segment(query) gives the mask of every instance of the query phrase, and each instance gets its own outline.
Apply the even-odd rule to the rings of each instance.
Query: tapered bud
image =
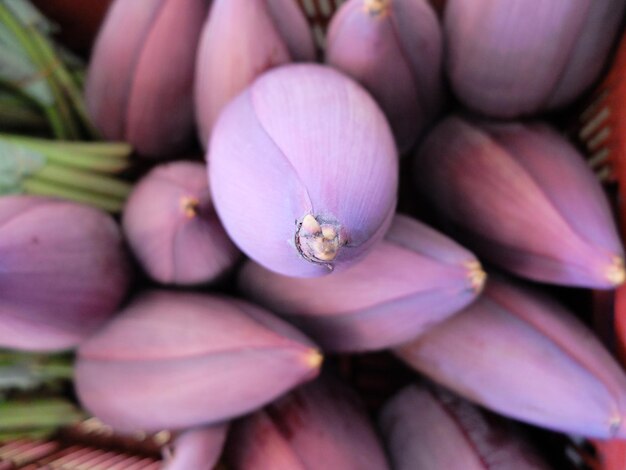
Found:
[[[369,95],[355,82],[328,67],[309,64],[284,66],[266,73],[227,106],[215,128],[208,153],[210,186],[216,209],[230,237],[247,255],[267,268],[286,275],[308,277],[324,275],[355,262],[376,242],[382,238],[391,221],[396,202],[398,163],[392,136],[383,114]]]
[[[305,17],[296,0],[214,0],[208,20],[204,26],[198,51],[195,90],[196,117],[198,122],[201,142],[206,147],[213,127],[223,107],[249,85],[261,74],[271,68],[295,61],[314,61],[316,53],[312,36]]]
[[[262,310],[244,302],[200,294],[153,291],[140,297],[97,334],[80,347],[76,369],[76,385],[79,398],[88,410],[107,424],[122,431],[173,429],[216,423],[248,412],[267,403],[296,385],[317,375],[322,358],[315,345],[292,327]]]
[[[423,470],[438,469],[461,470],[477,470],[505,468],[519,470],[537,470],[550,468],[533,451],[509,423],[501,418],[484,411],[440,388],[411,385],[403,389],[390,399],[381,411],[380,425],[390,453],[394,470]]]
[[[458,238],[481,257],[504,269],[534,280],[566,285],[602,288],[612,288],[622,283],[625,277],[623,252],[606,197],[600,185],[573,146],[544,124],[492,123],[487,122],[471,123],[458,117],[450,117],[438,126],[426,140],[417,157],[415,172],[418,189],[440,212]]]
[[[435,117],[441,107],[442,95],[442,35],[436,14],[427,0],[348,0],[334,16],[329,28],[326,56],[326,62],[354,78],[370,91],[385,113],[390,123],[400,151],[409,150],[426,125]]]
[[[214,426],[208,427],[195,428],[184,432],[175,438],[172,444],[166,448],[164,462],[163,470],[213,470],[222,452],[228,428],[227,424],[219,424]]]
[[[137,184],[126,205],[123,216],[123,226],[126,237],[142,266],[152,279],[162,283],[179,284],[194,284],[211,281],[231,267],[239,256],[239,252],[227,236],[213,208],[207,182],[205,165],[193,162],[176,162],[156,167]]]
[[[512,0],[504,2],[489,0],[448,0],[444,17],[445,41],[447,45],[447,70],[453,89],[463,103],[471,108],[491,116],[508,118],[540,112],[567,104],[580,95],[598,77],[620,25],[626,3],[620,0]]]
[[[536,292],[499,280],[490,279],[484,294],[471,306],[413,341],[396,349],[397,355],[415,369],[469,399],[499,413],[527,422],[561,431],[599,438],[626,437],[626,427],[623,422],[626,405],[626,377],[620,367],[591,332],[560,306]]]
[[[202,26],[208,10],[209,1],[202,0],[116,0],[110,8],[98,37],[91,57],[86,84],[86,100],[88,109],[94,122],[106,139],[129,141],[140,155],[150,157],[164,157],[183,151],[193,140],[194,133],[192,96],[196,51]]]
[[[329,468],[347,470],[388,470],[385,454],[365,411],[356,395],[340,383],[324,378],[300,388],[260,411],[235,424],[226,449],[227,467],[235,470],[270,469],[277,470],[297,470]]]
[[[384,241],[376,245],[362,261],[346,270],[330,276],[315,278],[292,278],[274,273],[253,262],[248,262],[241,271],[239,282],[241,290],[255,301],[277,313],[284,315],[303,329],[327,351],[358,351],[382,349],[407,341],[469,304],[482,289],[485,277],[480,264],[472,254],[448,238],[419,222],[402,215],[396,215]]]
[[[58,350],[72,348],[82,341],[112,315],[125,295],[130,282],[130,267],[124,250],[121,234],[114,220],[103,212],[84,205],[32,196],[5,196],[0,199],[0,347],[16,348],[35,351]]]

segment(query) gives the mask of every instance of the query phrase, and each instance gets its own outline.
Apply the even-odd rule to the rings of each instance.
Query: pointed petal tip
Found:
[[[391,5],[391,0],[364,0],[363,5],[364,11],[371,16],[373,16],[381,18],[386,16],[390,13]]]
[[[467,276],[471,287],[474,292],[478,295],[483,291],[487,278],[487,273],[484,271],[480,262],[476,260],[472,260],[465,263],[465,267],[467,268]]]
[[[624,263],[624,257],[617,255],[613,257],[611,264],[608,267],[606,271],[606,278],[610,284],[616,287],[622,284],[626,279],[626,269]]]
[[[315,349],[309,349],[304,357],[304,361],[306,365],[312,369],[320,369],[322,364],[324,360],[324,356],[319,350]]]
[[[198,213],[200,202],[197,197],[189,196],[182,196],[179,203],[181,211],[187,219],[193,219],[198,216]]]

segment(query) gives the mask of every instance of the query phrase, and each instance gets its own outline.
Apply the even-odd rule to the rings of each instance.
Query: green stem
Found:
[[[74,376],[74,367],[70,364],[39,364],[33,367],[37,374],[41,376],[44,381],[59,380],[72,380]]]
[[[47,148],[51,145],[66,152],[72,152],[88,154],[110,158],[128,158],[132,152],[131,146],[124,142],[91,142],[61,141],[53,141],[47,139],[4,133],[0,133],[0,139],[5,139],[17,144],[28,145],[32,147],[36,146],[40,149]]]
[[[119,173],[129,168],[131,164],[129,160],[116,156],[112,157],[104,154],[106,144],[92,144],[97,146],[90,150],[89,144],[79,144],[63,143],[55,141],[3,134],[0,134],[0,142],[3,140],[12,145],[32,151],[44,158],[46,162],[64,166],[73,169],[100,173],[113,174]],[[117,143],[110,151],[118,152]]]
[[[115,174],[120,173],[130,167],[130,163],[122,160],[114,159],[104,159],[98,156],[86,154],[72,154],[64,152],[60,150],[49,148],[45,156],[48,162],[66,166],[78,169],[89,170],[100,173]]]
[[[22,188],[26,193],[44,196],[57,197],[81,203],[85,203],[112,213],[120,213],[124,205],[124,200],[99,194],[89,193],[69,188],[65,188],[49,182],[41,180],[35,177],[30,177],[22,181]]]
[[[132,185],[114,178],[106,176],[73,169],[49,163],[32,176],[54,183],[58,183],[63,186],[68,186],[80,190],[91,191],[105,195],[126,199],[132,190]]]
[[[29,106],[20,99],[14,99],[8,97],[0,97],[0,127],[22,130],[24,129],[33,130],[45,130],[47,127],[47,123],[44,117],[35,109]]]
[[[47,383],[57,381],[67,381],[73,379],[73,355],[65,353],[53,355],[53,354],[28,353],[20,351],[6,350],[0,350],[0,382],[2,382],[3,372],[10,371],[21,371],[29,377],[33,378],[39,383]]]
[[[99,133],[93,125],[87,112],[83,98],[71,76],[65,68],[60,58],[57,56],[47,40],[33,25],[29,27],[33,39],[33,43],[37,45],[45,62],[51,64],[51,75],[57,80],[60,87],[65,93],[77,115],[80,119],[83,126],[88,133],[90,137],[95,139],[99,138]]]
[[[0,431],[14,431],[24,429],[57,427],[77,422],[85,418],[85,414],[79,410],[70,402],[60,399],[46,399],[37,401],[19,402],[9,401],[0,403]]]

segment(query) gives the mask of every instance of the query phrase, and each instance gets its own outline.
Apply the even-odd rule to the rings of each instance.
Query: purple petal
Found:
[[[486,259],[503,268],[531,279],[575,286],[612,288],[623,281],[624,273],[622,248],[602,189],[573,147],[541,125],[470,123],[458,117],[450,117],[441,123],[426,140],[416,160],[416,175],[419,189],[436,207],[462,241]]]
[[[215,423],[254,410],[295,386],[316,376],[322,358],[312,343],[291,327],[261,310],[243,302],[197,294],[156,291],[147,294],[137,300],[95,336],[81,346],[76,369],[77,391],[83,405],[102,420],[120,430],[138,430],[153,431],[165,428],[180,428]]]
[[[0,199],[0,316],[3,326],[0,330],[0,343],[5,347],[33,350],[54,350],[74,347],[112,315],[126,294],[131,273],[119,229],[111,217],[93,208],[72,203],[27,196],[6,196]]]
[[[269,468],[278,470],[316,468],[321,461],[326,468],[341,469],[383,470],[388,468],[384,453],[366,414],[353,392],[339,383],[327,379],[319,380],[300,388],[236,425],[227,451],[228,464],[240,469]]]
[[[161,283],[190,284],[211,281],[231,267],[239,256],[239,252],[228,238],[215,213],[210,200],[205,165],[192,162],[177,162],[156,167],[136,185],[124,209],[123,220],[124,231],[133,250],[143,267],[153,279]]]
[[[315,65],[290,65],[266,73],[226,109],[215,130],[208,155],[210,180],[216,209],[229,235],[247,255],[274,271],[295,276],[320,276],[353,263],[377,240],[382,237],[395,207],[398,163],[391,134],[382,114],[370,97],[355,83],[329,68]],[[341,241],[330,262],[306,257],[303,249],[296,245],[304,220],[308,215],[317,224],[327,224]]]
[[[489,115],[499,117],[513,117],[538,111],[544,108],[562,78],[577,39],[581,33],[594,2],[587,0],[572,2],[568,0],[510,0],[504,3],[492,0],[448,0],[443,21],[448,50],[447,69],[454,91],[467,106]]]
[[[468,308],[410,343],[396,350],[399,356],[421,372],[465,397],[504,415],[556,430],[601,438],[623,437],[626,433],[622,424],[626,401],[626,376],[614,360],[589,330],[556,304],[531,291],[491,279],[483,296]]]
[[[442,389],[427,388],[422,386],[410,385],[398,392],[383,408],[380,418],[381,427],[385,436],[395,469],[402,470],[450,469],[481,470],[488,468],[514,468],[518,470],[536,470],[549,468],[513,430],[503,422]]]
[[[199,126],[201,143],[206,147],[215,124],[223,107],[253,82],[256,77],[271,68],[297,60],[314,60],[315,52],[311,35],[304,17],[293,0],[214,0],[208,20],[203,30],[198,53],[195,89],[196,116]]]
[[[435,13],[427,2],[419,0],[389,2],[380,9],[370,7],[362,0],[351,0],[342,6],[333,18],[329,28],[326,59],[329,64],[354,78],[370,91],[385,113],[390,123],[401,151],[410,149],[425,125],[438,113],[441,95],[441,63],[442,47],[441,34]]]
[[[334,351],[347,351],[380,349],[409,340],[433,325],[461,309],[473,300],[482,287],[484,275],[478,262],[473,255],[449,239],[426,226],[405,216],[396,216],[385,240],[374,247],[364,260],[348,269],[326,277],[314,278],[292,278],[271,272],[252,262],[245,265],[240,275],[239,284],[243,291],[254,300],[276,312],[288,317],[300,326],[326,349]]]
[[[213,470],[221,454],[228,428],[228,425],[223,424],[210,427],[192,429],[184,432],[176,438],[171,449],[166,456],[163,470]]]

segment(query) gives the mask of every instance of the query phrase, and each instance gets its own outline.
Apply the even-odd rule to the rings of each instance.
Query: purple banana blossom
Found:
[[[384,111],[391,125],[400,151],[405,151],[411,148],[420,134],[440,110],[442,102],[442,67],[443,45],[439,21],[434,10],[427,0],[348,0],[334,16],[329,27],[326,55],[327,63],[353,77],[371,92]]]
[[[131,272],[119,228],[110,216],[94,208],[74,203],[31,196],[5,196],[0,199],[0,347],[16,348],[34,351],[48,351],[72,348],[87,337],[113,314],[124,297],[129,286]]]
[[[396,215],[385,239],[374,247],[361,262],[344,271],[320,278],[292,278],[274,273],[253,262],[248,262],[240,272],[239,287],[251,299],[294,322],[327,351],[358,351],[383,349],[409,340],[463,308],[473,301],[482,288],[485,276],[477,259],[469,252],[450,239],[421,223],[401,215]]]
[[[398,348],[395,353],[413,368],[470,400],[501,414],[551,429],[604,439],[626,437],[624,418],[626,411],[626,374],[594,335],[564,308],[536,292],[505,281],[490,279],[484,293],[473,305],[414,340]]]
[[[570,103],[592,84],[601,71],[620,26],[626,4],[621,0],[511,0],[447,0],[444,19],[445,41],[447,45],[447,71],[454,91],[465,105],[490,116],[511,118],[540,112]]]
[[[312,277],[325,275],[354,263],[382,238],[391,221],[396,203],[398,176],[398,160],[391,132],[383,114],[370,96],[357,83],[328,67],[306,64],[280,67],[264,74],[226,107],[213,132],[208,154],[210,186],[217,212],[232,240],[250,257],[270,270],[291,276]]]
[[[197,44],[209,5],[208,0],[117,0],[111,6],[98,37],[91,57],[86,84],[86,100],[88,109],[94,122],[107,140],[127,140],[142,156],[160,158],[182,152],[193,142],[194,131],[192,94]]]
[[[380,414],[380,426],[389,448],[394,470],[427,470],[436,469],[459,470],[510,469],[521,470],[545,470],[550,469],[505,420],[482,410],[440,388],[411,385],[404,388],[388,401]]]
[[[198,54],[195,87],[196,116],[199,127],[199,136],[202,143],[206,148],[213,127],[223,107],[249,85],[262,73],[271,68],[295,61],[314,61],[316,52],[312,36],[305,17],[297,1],[293,0],[214,0],[209,17],[203,29]]]
[[[226,449],[226,460],[229,468],[236,470],[268,469],[279,470],[302,470],[323,468],[349,470],[384,470],[389,468],[382,447],[370,422],[356,395],[342,384],[325,377],[298,389],[265,408],[235,424]]]
[[[194,162],[176,162],[156,167],[136,185],[124,209],[123,220],[124,232],[137,258],[152,279],[164,284],[194,284],[211,281],[233,266],[240,253],[227,236],[212,206],[207,182],[205,165]]]
[[[540,123],[523,124],[519,123],[471,122],[454,115],[445,120],[429,135],[417,156],[415,168],[417,188],[438,210],[457,237],[480,257],[506,270],[534,280],[566,285],[608,289],[621,284],[625,277],[623,251],[606,196],[597,180],[575,148],[548,126]]]
[[[76,385],[79,398],[87,409],[107,424],[124,431],[142,430],[179,429],[206,424],[213,424],[251,411],[269,402],[293,387],[317,375],[322,358],[314,344],[292,327],[262,310],[242,301],[199,294],[152,291],[137,299],[103,329],[80,347],[76,369]]]

